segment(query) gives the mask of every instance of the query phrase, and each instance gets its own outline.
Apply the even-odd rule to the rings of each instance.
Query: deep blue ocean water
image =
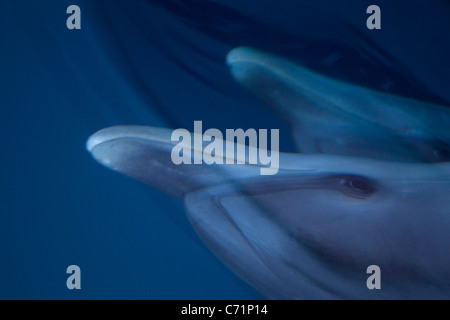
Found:
[[[0,131],[2,172],[0,186],[0,299],[256,299],[262,297],[219,262],[196,236],[185,217],[183,204],[159,192],[106,169],[96,163],[85,149],[85,141],[94,132],[108,126],[130,124],[193,129],[194,120],[202,120],[208,128],[280,128],[281,151],[295,152],[287,125],[272,112],[234,82],[225,63],[226,54],[235,46],[252,46],[285,56],[323,74],[376,89],[450,106],[450,18],[449,1],[387,1],[211,0],[135,0],[131,1],[115,0],[7,0],[0,3],[1,60]],[[365,26],[367,6],[375,3],[382,8],[383,30],[369,31]],[[82,269],[82,291],[69,291],[66,287],[66,268],[74,263]],[[82,9],[82,30],[66,29],[66,8],[73,3]]]

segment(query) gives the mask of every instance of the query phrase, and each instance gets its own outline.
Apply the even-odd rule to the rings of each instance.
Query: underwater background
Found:
[[[280,151],[295,152],[288,126],[269,109],[235,83],[225,62],[227,52],[238,46],[251,46],[286,57],[322,74],[382,91],[450,106],[450,2],[442,0],[423,1],[277,0],[131,0],[5,0],[0,2],[1,57],[0,131],[2,172],[0,186],[0,299],[262,299],[260,295],[227,269],[202,243],[190,226],[181,203],[160,192],[104,168],[95,162],[85,148],[86,139],[96,131],[112,125],[145,125],[161,127],[193,129],[193,121],[200,120],[209,128],[280,128]],[[382,30],[370,31],[366,28],[366,7],[377,3],[382,9]],[[80,266],[82,273],[82,290],[69,291],[66,286],[66,268],[73,264]],[[81,7],[82,30],[66,29],[66,8],[73,3]]]

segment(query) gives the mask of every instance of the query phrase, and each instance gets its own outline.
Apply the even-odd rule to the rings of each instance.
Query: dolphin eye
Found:
[[[350,180],[349,185],[356,190],[362,192],[369,192],[370,190],[370,185],[365,181],[364,180],[355,178],[355,179]]]
[[[433,151],[434,162],[448,162],[450,158],[450,152],[446,149],[437,149]]]
[[[376,191],[376,187],[375,183],[371,180],[367,178],[360,176],[354,176],[351,175],[347,176],[340,177],[340,184],[342,187],[342,191],[347,195],[359,198],[366,198],[372,195]]]

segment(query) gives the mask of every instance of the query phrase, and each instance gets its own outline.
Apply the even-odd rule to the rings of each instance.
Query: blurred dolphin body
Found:
[[[175,143],[171,141],[172,130],[148,127],[126,126],[107,128],[93,135],[86,145],[95,159],[107,167],[150,185],[184,201],[188,216],[199,235],[214,253],[241,277],[270,299],[337,299],[341,298],[396,299],[431,299],[450,298],[450,196],[450,166],[448,162],[450,113],[444,107],[379,93],[326,78],[276,57],[248,48],[240,48],[229,53],[228,62],[237,81],[255,93],[290,121],[297,144],[302,154],[280,154],[280,172],[274,177],[260,177],[260,165],[174,165],[170,156]],[[371,265],[379,265],[382,271],[382,290],[371,291],[366,288],[366,268]],[[192,146],[192,157],[203,157],[203,147]]]
[[[271,107],[290,123],[298,149],[303,153],[319,153],[345,155],[374,158],[386,160],[434,162],[445,162],[450,160],[450,112],[447,107],[383,93],[328,78],[303,68],[284,59],[250,48],[234,49],[228,56],[228,63],[235,79]]]

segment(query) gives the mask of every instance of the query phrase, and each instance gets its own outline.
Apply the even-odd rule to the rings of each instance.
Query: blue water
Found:
[[[450,106],[450,40],[450,4],[446,1],[376,1],[382,9],[383,30],[369,32],[365,26],[367,8],[373,1],[350,1],[246,0],[132,1],[110,0],[6,0],[0,2],[1,61],[0,130],[2,172],[0,186],[0,298],[5,299],[256,299],[261,297],[225,267],[208,251],[189,226],[181,203],[155,190],[107,170],[95,162],[85,149],[86,139],[96,131],[112,125],[133,124],[192,129],[194,120],[203,120],[205,126],[212,128],[280,128],[281,151],[295,151],[286,123],[233,82],[225,63],[225,56],[232,48],[242,45],[252,46],[285,56],[324,74],[384,91]],[[80,265],[82,272],[82,291],[69,291],[66,287],[66,267],[73,264]],[[80,5],[82,12],[82,29],[70,31],[66,27],[66,8],[72,4]]]

